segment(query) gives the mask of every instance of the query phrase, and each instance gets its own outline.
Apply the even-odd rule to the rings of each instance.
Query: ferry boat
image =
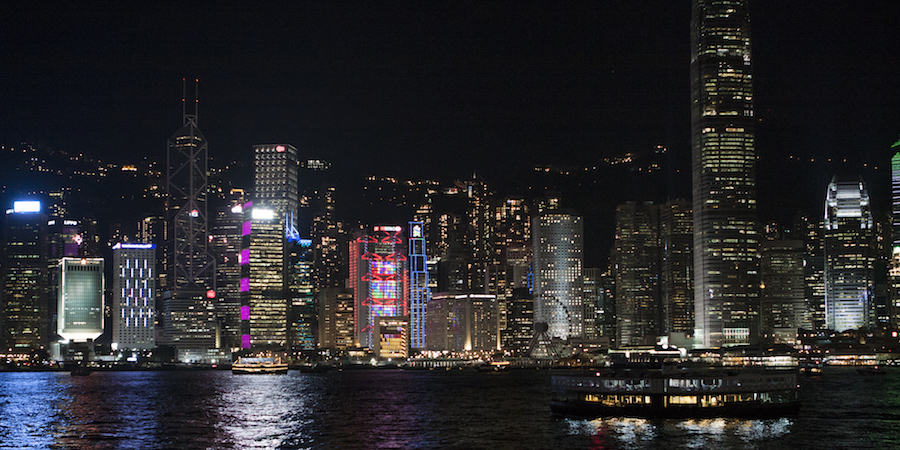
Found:
[[[232,365],[232,374],[286,374],[288,371],[288,364],[277,357],[240,357]]]
[[[766,417],[776,417],[795,414],[799,408],[798,370],[793,369],[731,368],[695,369],[664,368],[660,369],[604,369],[581,375],[553,375],[552,380],[553,395],[550,409],[557,414],[585,417],[620,416],[650,418]]]

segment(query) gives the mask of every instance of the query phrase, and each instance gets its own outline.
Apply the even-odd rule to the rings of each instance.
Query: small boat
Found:
[[[875,376],[885,375],[886,372],[883,367],[876,365],[872,366],[860,367],[856,369],[860,375]]]
[[[232,374],[286,374],[288,371],[288,364],[277,357],[240,357],[232,365]]]
[[[329,371],[334,367],[326,364],[314,363],[312,364],[302,364],[297,367],[301,373],[323,373]]]
[[[87,376],[91,375],[92,371],[90,368],[83,366],[76,366],[70,371],[70,375],[73,376]]]
[[[647,418],[778,417],[795,414],[799,409],[798,371],[794,369],[783,370],[755,368],[702,368],[694,369],[665,368],[661,369],[603,369],[580,375],[553,375],[552,380],[553,395],[550,409],[557,414],[585,417],[618,416]]]

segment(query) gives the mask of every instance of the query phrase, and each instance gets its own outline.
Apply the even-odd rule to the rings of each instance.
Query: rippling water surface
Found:
[[[73,377],[66,373],[0,373],[0,448],[325,448],[332,449],[407,448],[615,449],[636,448],[900,448],[900,369],[891,369],[886,376],[859,376],[853,369],[829,368],[822,378],[803,379],[801,395],[804,404],[798,417],[766,420],[711,419],[707,420],[649,420],[622,418],[576,420],[553,416],[549,410],[550,371],[517,371],[506,373],[483,373],[464,371],[355,370],[317,374],[235,376],[226,371],[99,372],[86,377]]]

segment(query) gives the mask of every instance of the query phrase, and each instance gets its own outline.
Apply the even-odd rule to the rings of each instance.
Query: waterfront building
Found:
[[[892,197],[891,220],[891,249],[889,265],[889,282],[890,286],[889,303],[890,326],[894,329],[900,328],[900,139],[891,146],[895,152],[891,159],[891,189]]]
[[[793,231],[798,239],[802,239],[804,246],[804,274],[805,320],[802,326],[803,329],[816,331],[825,329],[825,265],[823,237],[824,223],[821,216],[815,217],[804,213],[800,213],[795,217]]]
[[[104,332],[104,294],[105,286],[104,263],[103,258],[74,258],[66,257],[61,259],[58,269],[61,273],[58,303],[59,316],[57,325],[58,333],[64,340],[72,342],[89,342],[98,338]]]
[[[617,343],[621,346],[653,345],[662,331],[663,310],[661,302],[660,287],[659,207],[651,203],[638,204],[631,202],[616,207],[616,226],[614,262],[617,292],[616,314],[617,320]]]
[[[240,308],[241,304],[240,291],[241,267],[239,263],[239,256],[242,249],[241,228],[244,218],[243,205],[246,201],[243,190],[237,189],[231,189],[226,198],[225,204],[218,208],[212,224],[210,247],[212,253],[216,260],[216,290],[218,301],[216,308],[216,319],[219,331],[219,342],[216,348],[240,348]]]
[[[111,314],[112,322],[112,345],[114,350],[149,350],[157,347],[155,338],[156,304],[156,245],[149,243],[118,243],[113,248],[113,301]]]
[[[410,347],[417,349],[425,349],[426,324],[425,309],[431,293],[429,288],[425,234],[424,233],[424,222],[409,222],[409,244],[408,248],[409,268],[409,285],[410,293],[409,297],[410,335]]]
[[[659,227],[661,259],[661,294],[663,309],[663,330],[670,334],[693,335],[694,329],[693,257],[693,226],[690,202],[678,199],[669,201],[660,206],[660,223]]]
[[[534,268],[534,311],[536,328],[538,323],[547,323],[549,335],[554,338],[567,339],[579,339],[583,337],[583,302],[582,298],[583,266],[583,222],[581,216],[560,210],[550,210],[533,218],[532,233]]]
[[[389,317],[408,316],[409,294],[408,264],[406,242],[403,238],[403,228],[399,226],[382,226],[374,226],[370,234],[360,230],[351,244],[350,252],[351,268],[350,282],[354,291],[355,305],[355,323],[356,337],[360,346],[374,349],[375,341],[374,330],[376,319],[380,317]]]
[[[295,217],[298,207],[298,151],[294,146],[286,144],[254,145],[254,200],[244,205],[245,222],[242,226],[243,244],[240,260],[241,268],[241,347],[245,349],[281,351],[288,351],[288,313],[291,295],[287,271],[289,252],[289,242],[299,240]]]
[[[393,359],[406,359],[409,355],[409,319],[405,316],[381,316],[376,318],[375,317],[373,334],[374,338],[373,352],[376,358]]]
[[[861,177],[841,178],[834,176],[829,184],[826,197],[824,222],[825,328],[840,332],[863,327],[872,328],[875,324],[874,279],[875,250],[874,245],[874,223],[867,191]]]
[[[534,303],[532,295],[528,289],[523,287],[513,288],[505,300],[505,320],[500,330],[501,348],[517,356],[525,356],[534,333]]]
[[[354,303],[353,290],[346,288],[332,287],[321,290],[318,297],[319,339],[319,348],[327,349],[344,350],[356,346],[355,340],[356,336],[354,328]]]
[[[600,302],[601,298],[599,278],[600,274],[600,268],[583,268],[583,275],[584,328],[584,338],[587,340],[596,340],[600,337],[598,324],[601,319],[599,314],[602,309]]]
[[[754,122],[751,63],[750,19],[746,0],[694,0],[692,7],[691,40],[691,96],[694,274],[695,344],[705,348],[754,343],[758,334],[759,283],[756,188],[755,170],[757,155],[754,142]]]
[[[290,306],[288,312],[288,330],[291,355],[299,355],[305,351],[311,351],[317,349],[317,312],[315,302],[315,290],[313,284],[314,260],[314,252],[311,239],[300,239],[296,241],[288,241],[289,255],[287,274],[288,278],[288,290],[290,297]]]
[[[427,350],[456,352],[471,351],[495,351],[499,349],[498,306],[496,296],[489,294],[479,294],[471,293],[461,294],[435,293],[427,305],[428,332],[426,346]]]
[[[2,298],[0,298],[0,341],[6,351],[29,353],[45,353],[49,344],[48,327],[48,300],[46,296],[48,263],[47,254],[48,245],[47,216],[43,213],[40,201],[17,201],[6,212],[3,234],[2,261],[0,265],[2,272]]]
[[[809,322],[805,296],[804,261],[805,248],[802,240],[770,240],[762,242],[761,253],[761,273],[763,285],[761,303],[761,332],[778,342],[793,343],[800,329]]]
[[[66,219],[52,216],[47,223],[48,233],[47,266],[47,272],[48,277],[47,286],[48,326],[46,332],[52,347],[57,333],[56,327],[58,320],[57,301],[60,282],[59,278],[60,274],[58,267],[62,257],[93,256],[84,254],[88,246],[81,246],[84,243],[78,220]],[[64,211],[65,207],[57,206],[56,211]],[[57,203],[62,203],[62,199],[58,199]]]
[[[183,126],[167,140],[166,207],[168,232],[166,238],[167,276],[165,282],[163,327],[165,344],[175,348],[178,361],[206,361],[210,350],[215,349],[215,261],[209,251],[208,204],[208,143],[198,127],[196,100],[194,114],[188,114],[183,106]]]

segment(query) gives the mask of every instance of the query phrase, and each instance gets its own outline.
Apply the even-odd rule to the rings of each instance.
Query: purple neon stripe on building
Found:
[[[240,311],[240,320],[244,321],[249,320],[250,316],[250,311],[249,306],[241,306]]]
[[[243,206],[243,208],[245,211],[251,209],[253,205],[253,201],[247,201]]]
[[[242,278],[240,282],[240,292],[249,292],[249,278]]]
[[[251,338],[249,334],[244,334],[241,339],[242,343],[242,348],[247,349],[251,348]]]
[[[242,234],[243,236],[247,236],[251,234],[252,222],[253,221],[247,221],[242,224]]]
[[[247,265],[249,262],[249,249],[245,249],[241,251],[240,256],[240,265]]]

